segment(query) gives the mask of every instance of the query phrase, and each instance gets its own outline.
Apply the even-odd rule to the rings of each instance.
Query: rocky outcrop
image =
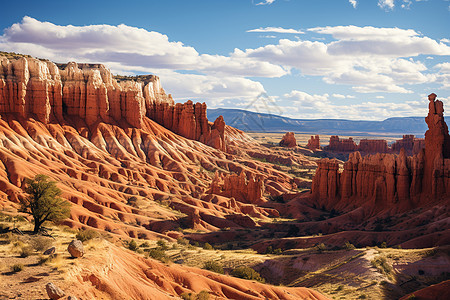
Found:
[[[329,146],[325,147],[326,150],[336,152],[350,152],[359,151],[365,154],[374,153],[399,153],[401,149],[405,150],[407,155],[419,154],[420,150],[425,148],[425,140],[423,139],[415,138],[414,135],[403,135],[403,138],[393,143],[391,147],[389,147],[386,140],[381,140],[361,139],[359,144],[356,144],[351,137],[348,139],[341,139],[337,136],[331,136],[330,139]]]
[[[252,172],[248,175],[242,171],[240,175],[234,174],[229,175],[223,173],[220,175],[216,172],[215,176],[210,186],[208,193],[227,197],[231,198],[232,197],[238,201],[245,203],[260,203],[263,199],[264,190],[265,190],[263,181],[259,178],[255,178]]]
[[[318,162],[318,168],[312,184],[312,196],[327,208],[343,208],[349,206],[358,206],[370,203],[373,209],[380,210],[387,208],[409,208],[416,207],[421,200],[436,201],[450,192],[450,147],[448,129],[443,116],[443,106],[441,101],[435,99],[435,95],[431,94],[430,99],[429,113],[426,119],[429,129],[425,135],[425,149],[420,151],[417,155],[408,157],[403,148],[398,155],[380,153],[363,157],[357,152],[351,153],[347,162],[345,162],[341,172],[338,160],[325,159]]]
[[[225,122],[219,117],[213,125],[208,120],[206,114],[206,104],[188,102],[175,104],[170,94],[166,94],[157,76],[151,75],[128,77],[120,76],[116,79],[106,67],[100,64],[78,64],[73,62],[66,64],[55,64],[51,62],[27,57],[12,59],[0,55],[0,114],[17,114],[24,118],[33,117],[44,123],[54,122],[61,123],[68,118],[81,118],[89,128],[100,122],[120,124],[125,123],[135,128],[142,128],[146,117],[153,119],[167,128],[187,138],[197,140],[221,150],[226,150],[224,134]]]
[[[309,139],[306,147],[311,150],[315,150],[320,149],[320,142],[319,135],[314,135],[316,136],[311,136],[311,138]]]
[[[387,141],[385,140],[376,140],[362,139],[359,144],[358,149],[360,152],[369,153],[384,153],[388,152],[388,148]]]
[[[294,133],[292,132],[286,132],[286,134],[284,135],[279,143],[279,146],[284,147],[292,148],[297,146],[297,144]]]
[[[425,148],[425,140],[421,138],[417,138],[416,139],[414,135],[403,135],[402,139],[396,141],[392,144],[391,149],[394,152],[399,152],[402,148],[406,151],[407,155],[411,155],[418,154],[421,150]]]
[[[342,152],[348,152],[355,151],[357,150],[357,146],[356,144],[351,137],[347,139],[340,139],[339,136],[331,136],[330,139],[329,144],[325,149],[329,151]]]

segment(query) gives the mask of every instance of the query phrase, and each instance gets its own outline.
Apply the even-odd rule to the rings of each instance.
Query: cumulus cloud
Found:
[[[105,25],[73,26],[60,26],[47,22],[41,22],[30,17],[24,17],[21,23],[17,23],[6,29],[0,41],[2,49],[16,49],[37,56],[45,55],[63,61],[75,59],[91,62],[117,62],[129,66],[143,66],[155,68],[162,68],[184,70],[192,70],[233,75],[238,74],[242,76],[269,77],[278,77],[287,74],[286,70],[277,65],[273,65],[267,62],[244,60],[234,60],[230,57],[217,55],[199,54],[193,47],[187,46],[180,42],[169,41],[168,36],[156,32],[121,24],[117,26]],[[67,54],[76,54],[76,58]]]
[[[253,49],[240,50],[236,49],[232,55],[234,57],[246,57],[281,65],[286,69],[292,68],[300,70],[305,75],[322,76],[325,82],[332,84],[343,84],[352,85],[354,90],[361,93],[385,92],[392,93],[411,93],[412,91],[402,85],[424,83],[436,81],[436,77],[427,73],[427,67],[419,61],[412,60],[412,58],[421,55],[450,55],[450,46],[421,35],[415,31],[396,28],[386,28],[347,26],[336,26],[334,27],[320,27],[308,29],[309,31],[324,35],[331,35],[335,40],[330,42],[282,39],[276,44],[272,44]]]
[[[256,32],[260,33],[265,32],[281,33],[298,34],[304,34],[304,32],[303,31],[289,28],[275,27],[266,27],[264,28],[260,27],[260,28],[248,30],[245,32]]]
[[[349,3],[354,7],[352,8],[356,8],[357,4],[357,0],[349,0]]]
[[[289,101],[290,105],[296,108],[296,113],[292,114],[291,108],[284,107],[285,112],[291,117],[310,119],[341,119],[344,115],[346,119],[361,120],[378,120],[401,115],[404,116],[417,116],[426,115],[427,109],[427,102],[426,98],[418,100],[401,103],[382,103],[371,101],[365,101],[361,103],[353,104],[335,104],[329,100],[329,94],[309,94],[302,91],[294,90],[289,93],[283,95],[285,101]]]
[[[71,61],[104,63],[118,73],[130,74],[134,71],[149,73],[155,70],[165,74],[171,72],[164,82],[166,89],[171,92],[177,97],[193,97],[197,96],[222,98],[227,97],[247,97],[249,91],[254,97],[265,90],[259,82],[248,80],[244,77],[277,77],[285,75],[289,72],[281,66],[266,61],[228,56],[203,54],[198,53],[195,48],[185,45],[181,42],[172,41],[164,34],[122,24],[117,26],[105,25],[73,26],[61,26],[46,22],[42,22],[30,17],[24,17],[22,21],[6,29],[0,39],[0,48],[4,51],[8,51],[24,53],[39,57],[49,58],[54,61],[61,62]],[[203,85],[202,90],[193,90],[194,82]],[[181,74],[174,71],[182,71],[189,74]]]

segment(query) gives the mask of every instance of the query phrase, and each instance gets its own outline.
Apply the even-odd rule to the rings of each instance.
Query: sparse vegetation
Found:
[[[20,257],[25,258],[33,254],[33,250],[31,246],[29,245],[23,245],[21,248],[20,253]]]
[[[85,230],[80,230],[76,235],[76,239],[80,240],[83,242],[96,238],[98,235],[98,234],[95,230],[89,229]]]
[[[158,247],[165,251],[169,249],[169,248],[164,240],[158,240],[157,243]]]
[[[24,265],[22,264],[14,264],[11,268],[12,272],[16,273],[22,271],[24,269]]]
[[[347,241],[343,247],[343,249],[348,250],[354,250],[356,248],[353,244],[348,241]]]
[[[128,244],[128,249],[129,249],[133,251],[137,251],[138,247],[139,248],[135,240],[132,239]]]
[[[44,251],[51,247],[52,245],[52,239],[48,237],[40,236],[35,236],[30,242],[30,243],[35,250],[39,252]]]
[[[160,248],[152,248],[154,249],[150,249],[148,253],[148,256],[154,259],[156,259],[162,262],[166,263],[170,261],[170,259],[166,254],[164,250]]]
[[[203,245],[203,249],[208,250],[213,250],[214,249],[212,245],[208,243],[206,243]]]
[[[391,274],[392,270],[392,266],[388,263],[386,258],[382,256],[376,258],[371,261],[371,265],[376,268],[382,273],[386,275],[387,275]]]
[[[246,266],[239,266],[231,271],[230,275],[240,278],[250,280],[255,280],[263,283],[265,282],[264,278],[261,277],[260,274],[250,267]]]
[[[216,261],[212,261],[212,260],[204,263],[203,269],[204,269],[215,272],[220,274],[224,274],[224,270],[222,265]]]
[[[177,244],[186,246],[187,245],[189,244],[189,241],[183,238],[178,238],[177,240]]]
[[[21,208],[20,211],[32,215],[34,222],[34,233],[38,232],[44,222],[49,221],[56,222],[69,217],[71,204],[67,201],[59,197],[62,192],[56,185],[56,181],[50,181],[48,176],[39,174],[32,179],[27,179],[25,191],[29,196],[20,199]]]

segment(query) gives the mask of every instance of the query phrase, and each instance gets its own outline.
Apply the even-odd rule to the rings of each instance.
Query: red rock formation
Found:
[[[329,151],[342,152],[348,152],[359,151],[365,154],[374,153],[399,153],[403,147],[408,155],[418,154],[421,149],[425,148],[425,140],[423,139],[415,138],[414,135],[404,135],[402,140],[397,140],[390,148],[387,144],[387,140],[378,140],[362,139],[358,145],[354,142],[352,138],[346,139],[341,139],[337,136],[331,136],[329,145],[325,149]]]
[[[78,117],[84,120],[89,127],[99,122],[112,123],[120,123],[124,121],[136,128],[142,128],[146,116],[154,120],[169,129],[187,138],[200,141],[215,148],[225,151],[224,123],[223,118],[218,118],[214,124],[209,123],[206,114],[206,104],[188,102],[175,104],[171,96],[165,93],[157,76],[150,75],[128,78],[120,77],[117,81],[105,66],[98,64],[78,64],[73,62],[66,64],[55,65],[51,62],[30,58],[9,59],[0,55],[0,114],[16,113],[24,118],[31,116],[44,123],[54,122],[61,122],[68,117]]]
[[[353,207],[368,204],[375,210],[381,210],[387,208],[393,208],[398,209],[416,207],[421,199],[428,199],[436,201],[450,192],[450,147],[448,129],[443,116],[443,106],[440,100],[435,101],[435,95],[431,94],[430,99],[429,113],[426,119],[429,129],[425,135],[425,141],[426,147],[418,155],[411,157],[406,156],[406,151],[402,149],[399,155],[391,154],[382,154],[370,155],[362,158],[359,152],[351,153],[342,173],[339,170],[338,161],[325,159],[320,161],[312,185],[312,196],[328,208],[343,208],[349,206]]]
[[[392,144],[391,149],[394,152],[400,152],[401,148],[405,149],[406,153],[409,155],[419,154],[420,150],[425,148],[425,140],[423,139],[417,138],[416,139],[414,135],[403,135],[402,139],[396,141]]]
[[[308,141],[308,143],[306,147],[311,150],[321,149],[320,148],[320,142],[319,135],[314,135],[316,136],[311,136],[311,137]]]
[[[279,146],[284,147],[292,148],[297,146],[297,144],[294,133],[292,132],[286,132],[286,133],[283,137],[281,141],[279,142]]]
[[[253,173],[249,173],[248,177],[245,172],[241,171],[240,175],[235,174],[227,175],[215,173],[215,177],[211,183],[208,193],[219,195],[227,197],[232,197],[241,202],[248,203],[258,203],[265,200],[263,199],[264,189],[264,185],[263,181],[258,178],[254,177]]]
[[[326,150],[338,152],[346,152],[355,151],[357,150],[357,146],[356,144],[351,137],[348,139],[341,139],[340,140],[338,136],[331,136],[330,139],[329,144],[326,148]]]
[[[388,148],[387,141],[385,140],[376,140],[362,139],[359,144],[358,149],[360,152],[369,153],[384,153],[388,152]]]

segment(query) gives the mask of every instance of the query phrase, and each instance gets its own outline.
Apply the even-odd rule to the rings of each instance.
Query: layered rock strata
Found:
[[[425,147],[416,156],[407,156],[405,150],[401,150],[399,155],[393,154],[379,154],[362,157],[359,152],[351,153],[347,162],[345,161],[342,172],[338,161],[326,159],[319,161],[317,171],[312,184],[312,196],[328,208],[343,208],[347,206],[359,206],[371,202],[374,209],[397,208],[409,208],[418,206],[422,200],[435,201],[450,193],[450,140],[447,126],[444,120],[443,111],[443,105],[433,93],[429,98],[430,102],[429,111],[426,121],[429,128],[425,135]]]
[[[73,62],[66,64],[58,64],[29,57],[11,58],[0,56],[0,115],[14,113],[24,118],[33,117],[44,123],[54,122],[63,123],[66,118],[74,117],[81,118],[89,128],[100,122],[111,123],[126,123],[135,128],[142,128],[144,124],[144,118],[149,117],[171,130],[187,138],[197,140],[221,150],[225,150],[224,123],[223,118],[219,118],[214,124],[208,122],[206,114],[206,104],[188,102],[175,104],[170,94],[166,94],[157,76],[150,75],[133,77],[121,77],[116,80],[110,71],[104,66],[100,64],[78,64]]]
[[[264,184],[261,178],[255,178],[252,172],[247,176],[246,172],[241,172],[239,175],[235,174],[220,174],[216,173],[214,178],[211,183],[208,193],[213,194],[219,195],[231,198],[231,197],[241,202],[248,203],[259,203],[263,200],[263,196],[265,189]]]

